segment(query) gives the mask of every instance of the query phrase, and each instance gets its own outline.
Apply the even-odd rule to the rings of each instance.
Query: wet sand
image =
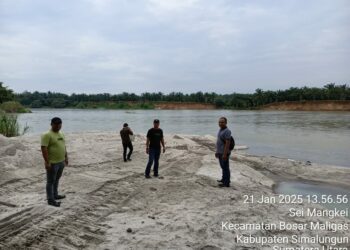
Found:
[[[60,187],[60,193],[66,194],[67,198],[63,200],[60,209],[48,206],[45,199],[45,184],[46,178],[38,137],[30,136],[9,139],[0,136],[0,249],[271,249],[273,243],[262,246],[236,241],[239,234],[251,234],[257,236],[284,236],[297,235],[310,237],[331,235],[340,237],[349,235],[349,230],[340,230],[334,233],[327,230],[298,230],[294,231],[282,230],[223,230],[222,222],[247,224],[252,223],[278,223],[282,221],[289,223],[304,223],[312,221],[326,223],[327,218],[291,217],[288,211],[292,206],[299,209],[309,206],[320,208],[320,205],[296,204],[266,204],[244,203],[245,195],[257,197],[275,197],[274,187],[280,180],[301,180],[339,186],[349,189],[350,168],[320,165],[266,156],[251,156],[242,151],[234,151],[231,157],[231,188],[218,188],[216,180],[221,178],[221,170],[214,156],[215,138],[210,136],[170,135],[165,138],[167,149],[166,153],[161,155],[159,173],[161,178],[144,179],[144,171],[147,160],[145,152],[145,135],[135,135],[133,161],[125,163],[122,160],[122,150],[120,138],[117,134],[103,133],[76,133],[66,134],[70,165],[65,168]],[[333,218],[331,223],[348,224],[350,219],[342,217]],[[311,244],[303,244],[303,246],[322,246]],[[285,243],[284,247],[295,245]],[[349,243],[340,245],[349,247]]]

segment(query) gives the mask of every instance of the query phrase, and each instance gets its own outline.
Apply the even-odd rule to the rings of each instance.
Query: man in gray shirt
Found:
[[[230,185],[230,177],[229,160],[230,152],[229,148],[231,136],[231,132],[227,127],[227,120],[224,116],[219,119],[219,125],[220,129],[218,132],[217,137],[216,148],[216,152],[215,156],[219,159],[219,162],[222,169],[222,179],[217,181],[222,183],[219,184],[220,187],[229,187]]]

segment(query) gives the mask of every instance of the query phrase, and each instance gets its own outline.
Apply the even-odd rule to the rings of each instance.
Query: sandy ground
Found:
[[[334,233],[327,231],[276,231],[270,230],[256,231],[222,230],[222,222],[243,223],[269,223],[282,221],[299,223],[309,221],[325,222],[327,218],[290,218],[288,211],[291,205],[285,204],[258,204],[244,203],[244,195],[265,196],[274,196],[273,187],[277,180],[307,180],[339,185],[349,188],[350,168],[322,166],[272,157],[260,157],[247,155],[244,151],[235,151],[231,158],[232,187],[228,188],[219,188],[216,181],[221,175],[221,170],[214,156],[214,146],[215,138],[211,136],[201,136],[170,135],[165,138],[167,151],[160,159],[160,178],[145,179],[143,175],[147,159],[145,152],[145,135],[137,135],[134,144],[133,162],[122,162],[122,150],[120,138],[117,134],[103,133],[83,133],[79,134],[66,134],[70,165],[65,168],[60,187],[60,193],[67,195],[59,209],[46,205],[45,188],[46,177],[40,150],[39,137],[29,136],[10,139],[0,136],[0,249],[207,249],[271,249],[271,245],[260,246],[238,243],[235,236],[242,233],[267,236],[296,234],[312,236],[317,235],[333,235],[340,236],[349,235],[349,231],[341,231]],[[350,223],[346,217],[332,219],[334,223]],[[296,204],[295,208],[304,208],[306,204]]]

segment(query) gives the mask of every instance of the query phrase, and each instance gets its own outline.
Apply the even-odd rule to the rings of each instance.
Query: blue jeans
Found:
[[[55,163],[56,164],[51,164],[51,168],[50,170],[46,170],[47,174],[47,182],[46,187],[47,199],[51,201],[56,199],[54,198],[58,196],[58,190],[59,180],[62,175],[64,167],[65,166],[64,161],[63,162]]]
[[[158,171],[159,161],[161,149],[159,148],[150,148],[149,151],[149,160],[147,164],[145,172],[145,176],[149,176],[150,175],[151,167],[154,161],[154,167],[153,169],[154,175],[158,175]]]
[[[228,153],[227,160],[223,160],[223,155],[221,154],[219,154],[219,162],[222,169],[222,180],[223,184],[228,186],[230,183],[230,174],[229,161],[229,157],[230,155]]]

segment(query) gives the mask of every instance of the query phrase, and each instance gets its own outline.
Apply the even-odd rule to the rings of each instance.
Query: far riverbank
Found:
[[[292,111],[350,111],[350,101],[341,101],[327,100],[323,100],[321,101],[308,101],[290,102],[292,101],[280,102],[272,103],[265,105],[260,108],[260,110],[271,110]]]
[[[350,111],[350,101],[318,100],[320,101],[294,101],[276,102],[256,107],[246,108],[241,108],[225,106],[225,107],[209,103],[191,102],[120,102],[82,102],[75,106],[61,107],[39,107],[45,109],[50,108],[87,109],[123,110],[248,110],[288,111],[346,111],[344,112]],[[39,108],[38,106],[33,108]]]

